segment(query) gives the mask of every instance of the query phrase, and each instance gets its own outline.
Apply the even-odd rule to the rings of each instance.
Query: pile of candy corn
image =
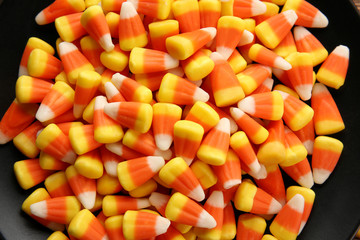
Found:
[[[328,88],[338,89],[344,84],[349,60],[349,49],[341,44],[329,53],[307,28],[325,28],[329,20],[314,6],[303,0],[100,0],[56,0],[36,16],[35,21],[40,25],[54,23],[60,37],[56,43],[56,58],[54,47],[38,38],[32,36],[28,41],[22,57],[16,87],[16,98],[0,121],[0,144],[13,140],[14,145],[28,158],[14,163],[14,171],[20,186],[26,190],[41,184],[23,203],[22,210],[43,225],[55,232],[48,239],[54,240],[73,239],[89,240],[146,239],[172,240],[209,239],[272,239],[287,240],[296,239],[308,221],[315,197],[312,186],[326,181],[336,166],[343,149],[342,142],[328,135],[341,131],[346,127]],[[299,186],[285,186],[282,174],[288,174]],[[307,158],[311,154],[311,166]]]

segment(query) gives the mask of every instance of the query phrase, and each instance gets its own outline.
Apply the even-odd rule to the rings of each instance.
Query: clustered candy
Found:
[[[349,49],[341,44],[329,54],[325,48],[307,28],[325,28],[329,21],[317,8],[304,0],[175,0],[78,0],[55,0],[52,4],[39,13],[34,20],[40,25],[54,23],[60,37],[56,43],[57,59],[53,47],[39,38],[31,37],[28,41],[21,60],[16,88],[16,98],[7,110],[0,123],[0,144],[11,141],[28,159],[14,163],[15,175],[21,187],[26,190],[44,182],[44,186],[37,189],[23,202],[22,209],[34,219],[55,232],[47,239],[55,240],[70,239],[174,239],[295,239],[305,226],[315,199],[311,186],[325,182],[335,168],[343,149],[341,141],[327,135],[339,132],[346,127],[328,88],[338,89],[344,84],[349,60]],[[300,185],[285,188],[282,170]],[[271,235],[264,233],[268,223]],[[274,75],[281,83],[274,86]],[[312,155],[311,167],[306,157]],[[235,213],[240,213],[236,224]],[[66,228],[68,236],[62,233]]]

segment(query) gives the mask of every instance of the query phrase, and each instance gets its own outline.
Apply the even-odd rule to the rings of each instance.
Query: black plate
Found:
[[[316,194],[315,204],[309,220],[299,239],[316,239],[337,240],[350,239],[360,223],[360,140],[360,113],[359,109],[360,93],[360,18],[352,3],[342,0],[311,0],[310,2],[320,9],[329,19],[329,26],[325,29],[313,29],[309,30],[324,44],[328,51],[332,51],[339,44],[347,45],[350,49],[350,65],[345,85],[338,91],[331,91],[345,121],[346,129],[335,136],[343,142],[345,147],[339,163],[331,176],[323,185],[312,187]],[[17,79],[18,67],[27,39],[32,36],[39,37],[54,46],[57,35],[54,25],[38,26],[33,19],[37,13],[52,2],[48,0],[34,0],[30,1],[16,0],[4,0],[2,5],[0,1],[0,116],[2,116],[15,97],[15,83]],[[1,177],[0,184],[0,230],[4,239],[45,239],[52,233],[33,221],[21,211],[21,205],[24,200],[35,188],[25,191],[20,188],[16,181],[13,171],[13,165],[15,161],[25,159],[10,142],[4,146],[0,146]],[[285,177],[287,183],[293,182]]]

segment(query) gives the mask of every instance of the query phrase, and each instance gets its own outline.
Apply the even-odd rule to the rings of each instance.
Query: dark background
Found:
[[[321,10],[329,19],[329,26],[325,29],[309,29],[313,34],[321,41],[330,53],[339,44],[347,45],[350,49],[350,66],[345,84],[339,91],[331,91],[345,122],[346,129],[334,136],[344,142],[345,147],[343,153],[335,170],[328,180],[322,185],[313,187],[316,197],[312,213],[306,226],[299,238],[304,240],[316,239],[337,240],[350,239],[360,223],[360,126],[359,120],[360,116],[359,106],[360,98],[360,18],[352,3],[346,0],[308,0]],[[15,97],[15,83],[17,79],[19,62],[24,48],[28,38],[34,36],[41,38],[54,46],[57,35],[54,25],[38,26],[34,20],[36,14],[52,2],[48,0],[4,0],[2,5],[0,1],[0,116],[2,116]],[[0,239],[45,239],[52,233],[38,224],[21,211],[21,205],[24,200],[35,188],[25,191],[18,186],[13,171],[13,165],[15,161],[25,159],[10,142],[0,147],[0,161],[1,165],[0,184]],[[294,183],[284,175],[287,186]]]

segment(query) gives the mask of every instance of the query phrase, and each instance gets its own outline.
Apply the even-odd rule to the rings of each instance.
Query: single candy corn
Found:
[[[231,16],[223,16],[218,20],[217,27],[216,48],[216,52],[220,53],[226,60],[228,59],[234,50],[240,40],[244,30],[244,24],[242,19],[237,17]]]
[[[124,240],[122,225],[123,225],[123,215],[117,215],[119,216],[114,216],[110,217],[105,220],[105,228],[110,240]]]
[[[87,124],[89,125],[76,126],[71,128],[69,132],[69,139],[74,150],[78,155],[81,155],[96,149],[102,145],[101,143],[97,142],[94,138],[94,125],[92,124]]]
[[[256,26],[255,31],[257,38],[267,47],[271,49],[275,48],[281,41],[288,34],[298,18],[294,10],[288,10],[271,17],[263,22]]]
[[[232,105],[245,97],[243,90],[238,81],[232,69],[230,64],[219,54],[215,52],[210,55],[211,61],[212,59],[215,64],[213,71],[210,73],[209,78],[216,105],[216,106],[220,107]]]
[[[281,94],[275,91],[270,92],[254,94],[245,98],[238,103],[238,108],[252,116],[255,117],[271,120],[278,120],[282,118],[284,110],[284,102]]]
[[[299,235],[300,234],[304,227],[310,215],[313,205],[315,198],[315,193],[313,190],[303,187],[295,186],[291,186],[287,189],[286,193],[286,197],[288,201],[289,200],[294,196],[297,194],[301,194],[304,198],[305,202],[304,203],[304,211],[302,215],[301,223],[299,231]]]
[[[139,211],[135,211],[129,210],[124,214],[123,219],[123,232],[125,239],[148,239],[165,233],[170,225],[170,221],[167,219],[156,214],[152,212]]]
[[[165,151],[169,149],[173,141],[174,135],[174,124],[181,119],[182,109],[178,106],[174,104],[164,103],[157,103],[153,105],[153,115],[152,128],[154,135],[156,146],[161,150]]]
[[[279,164],[285,166],[290,166],[299,162],[303,160],[307,155],[307,151],[305,147],[296,135],[286,126],[285,129],[285,151],[286,155],[284,161]]]
[[[26,128],[34,121],[36,112],[38,108],[37,104],[23,104],[19,103],[19,101],[15,99],[6,111],[2,118],[0,122],[0,144],[4,144],[10,141],[20,133]]]
[[[17,180],[20,186],[25,190],[26,190],[44,181],[48,176],[52,174],[52,171],[42,169],[40,165],[39,164],[39,159],[26,159],[28,160],[24,160],[15,162],[14,167],[14,172]]]
[[[243,71],[236,75],[237,79],[245,94],[247,96],[254,92],[266,79],[270,76],[271,72],[270,68],[264,65],[258,64],[252,64],[247,66],[247,68]]]
[[[291,69],[292,66],[284,59],[272,51],[259,44],[254,44],[250,47],[249,52],[249,56],[253,61],[272,67],[278,68],[283,70],[287,70]]]
[[[260,1],[256,0],[234,0],[233,7],[233,15],[240,18],[247,18],[263,14],[266,12],[266,5]]]
[[[100,54],[100,60],[103,65],[107,68],[113,71],[120,72],[126,69],[128,65],[129,56],[128,52],[126,52],[120,49],[119,44],[115,44],[114,49],[108,52],[104,51]]]
[[[77,82],[76,83],[74,102],[73,110],[74,112],[74,116],[78,118],[81,117],[83,112],[85,108],[93,98],[95,95],[98,88],[100,84],[101,77],[97,72],[93,71],[83,71],[79,73]]]
[[[165,212],[166,217],[170,220],[180,223],[187,224],[193,226],[210,229],[216,227],[217,224],[215,219],[205,210],[198,204],[181,193],[177,192],[172,195],[167,204]]]
[[[214,67],[214,63],[204,51],[200,49],[200,50],[195,53],[191,56],[185,60],[181,61],[181,64],[188,79],[192,81],[197,81],[202,79],[208,75],[210,73],[211,73]]]
[[[102,47],[91,37],[90,36],[86,36],[82,38],[81,38],[80,42],[81,50],[83,54],[89,61],[94,68],[97,73],[101,74],[104,72],[105,68],[101,62],[100,60],[100,56],[103,51]]]
[[[244,213],[239,216],[238,220],[237,229],[237,233],[238,233],[236,237],[237,240],[251,240],[256,240],[256,239],[260,240],[264,233],[266,228],[266,223],[265,219],[260,216],[255,215],[247,213]]]
[[[247,64],[246,60],[244,58],[239,52],[236,48],[228,59],[227,61],[230,65],[235,74],[237,74],[244,70],[246,68]]]
[[[78,239],[90,240],[91,239],[108,239],[108,237],[106,231],[104,227],[100,222],[89,210],[85,209],[83,209],[74,216],[68,227],[68,231],[70,235],[75,237]]]
[[[221,2],[213,0],[202,0],[198,2],[199,6],[200,20],[200,26],[201,28],[208,27],[216,27],[217,25],[218,19],[220,18],[221,14]]]
[[[101,158],[104,165],[105,170],[108,175],[112,177],[117,177],[117,166],[119,162],[123,161],[123,159],[119,156],[108,150],[105,145],[100,147]]]
[[[145,103],[149,103],[152,101],[153,97],[151,90],[135,81],[135,80],[126,77],[126,76],[119,74],[121,73],[115,73],[112,78],[111,81],[120,92],[123,97],[128,101],[141,102]]]
[[[180,32],[184,33],[194,31],[200,29],[200,19],[199,6],[197,1],[193,0],[184,0],[186,1],[177,2],[173,2],[172,5],[172,11],[174,15],[174,18],[179,22]]]
[[[240,184],[242,180],[241,171],[241,167],[240,160],[236,154],[231,148],[227,153],[226,160],[224,164],[220,166],[212,166],[212,168],[214,172],[217,177],[217,182],[222,185],[223,189],[229,189],[235,186]]]
[[[130,128],[140,132],[141,133],[145,133],[150,129],[152,121],[153,113],[152,108],[150,104],[135,102],[116,102],[107,104],[104,108],[104,112],[113,119],[119,122],[122,126]]]
[[[195,160],[190,166],[191,169],[196,177],[199,181],[201,186],[204,190],[208,189],[214,185],[215,185],[217,181],[217,177],[212,169],[209,165],[204,162],[200,160]]]
[[[36,23],[39,25],[43,25],[48,24],[55,21],[56,18],[73,13],[81,12],[85,10],[85,4],[83,0],[56,0],[51,4],[44,9],[39,13],[37,15],[35,18]]]
[[[268,193],[272,196],[282,205],[284,205],[286,201],[285,196],[285,188],[283,179],[279,166],[275,164],[276,165],[269,165],[265,167],[267,172],[267,174],[266,178],[260,179],[255,179],[256,184],[262,189]]]
[[[74,13],[72,14],[66,15],[55,19],[55,26],[58,33],[62,40],[66,41],[67,42],[72,42],[78,39],[83,36],[87,33],[86,31],[81,24],[80,19],[82,15],[82,13]]]
[[[225,206],[224,201],[224,197],[223,192],[219,191],[213,191],[209,196],[204,205],[204,209],[212,216],[213,216],[216,222],[216,227],[211,229],[195,227],[194,229],[194,233],[200,238],[209,239],[220,239],[221,237],[222,225],[223,227],[224,209]]]
[[[36,158],[38,155],[40,151],[36,145],[36,139],[38,132],[42,130],[43,126],[40,122],[36,121],[16,136],[13,140],[15,147],[27,157],[30,158]]]
[[[93,124],[94,122],[94,138],[97,142],[104,143],[112,143],[117,142],[121,140],[124,134],[122,127],[114,120],[104,113],[104,108],[107,103],[106,98],[103,96],[97,96],[95,100],[94,117]]]
[[[146,198],[135,198],[128,196],[127,196],[108,195],[104,197],[102,207],[103,205],[103,211],[106,217],[124,214],[126,211],[131,210],[137,210],[149,207],[151,205],[148,199]]]
[[[277,120],[279,121],[272,121],[268,124],[267,129],[269,133],[269,136],[265,142],[261,144],[258,150],[257,155],[258,158],[260,163],[267,164],[269,165],[283,162],[286,158],[285,137],[284,126],[282,120]]]
[[[69,164],[62,161],[48,154],[43,151],[40,151],[39,159],[39,163],[42,169],[51,170],[65,170],[68,166]]]
[[[314,147],[314,151],[312,157],[312,166],[314,181],[315,183],[320,184],[324,183],[328,178],[333,171],[336,166],[342,152],[343,148],[343,143],[340,141],[334,138],[326,136],[319,136],[315,138]]]
[[[235,194],[234,200],[235,208],[242,211],[257,214],[273,214],[277,213],[281,210],[282,206],[277,200],[260,188],[256,187],[250,180],[244,180],[240,185],[237,190]]]
[[[75,84],[77,80],[78,76],[81,71],[88,70],[92,71],[95,69],[94,68],[89,61],[79,50],[74,44],[66,42],[61,42],[59,45],[59,55],[63,64],[65,73],[66,73],[68,80],[71,84]]]
[[[185,120],[180,120],[175,123],[174,128],[174,143],[175,155],[184,159],[189,166],[196,155],[197,151],[200,146],[204,134],[204,130],[200,124],[191,121]]]
[[[307,188],[311,188],[314,184],[314,181],[313,176],[309,162],[307,158],[306,158],[301,161],[291,166],[286,167],[282,166],[281,167],[287,175],[288,175],[295,181],[300,185]]]
[[[63,82],[57,82],[46,95],[42,101],[40,106],[36,114],[36,117],[41,123],[59,116],[72,108],[74,100],[75,92],[70,86]]]
[[[171,9],[171,4],[172,2],[170,0],[162,1],[139,0],[132,0],[128,2],[131,2],[134,6],[136,10],[136,11],[147,16],[162,20],[167,19],[170,13]]]
[[[145,197],[150,195],[153,192],[157,190],[158,185],[156,181],[152,178],[151,178],[143,184],[138,187],[135,189],[131,191],[129,191],[129,195],[135,198]]]
[[[282,96],[284,100],[284,113],[282,118],[290,129],[294,131],[297,131],[303,128],[310,122],[314,115],[314,112],[312,108],[297,98],[291,95],[281,91],[279,91]]]
[[[95,6],[88,7],[83,13],[81,17],[81,23],[88,33],[94,40],[98,42],[101,47],[106,51],[108,52],[113,50],[114,46],[114,45],[111,38],[110,31],[110,30],[107,24],[105,16],[101,7],[97,5],[93,5]]]
[[[50,124],[46,127],[45,127],[37,137],[36,142],[37,147],[41,150],[50,155],[64,162],[70,163],[70,164],[74,163],[75,159],[76,159],[76,155],[72,148],[69,138],[54,124]]]
[[[160,171],[159,174],[160,179],[165,182],[165,183],[179,192],[197,201],[202,201],[205,197],[204,192],[198,180],[192,171],[183,159],[179,157],[171,159]]]
[[[45,51],[41,49],[35,48],[37,49],[32,50],[29,56],[27,64],[28,74],[32,77],[34,77],[44,79],[53,79],[62,71],[63,67],[61,61],[52,55]]]
[[[306,52],[310,54],[312,59],[313,66],[315,66],[321,63],[326,59],[328,55],[328,51],[325,48],[316,37],[305,28],[300,26],[296,26],[294,29],[294,37],[296,46],[298,51],[301,52]]]
[[[218,123],[206,136],[202,142],[197,152],[197,157],[201,160],[209,164],[214,165],[223,165],[225,162],[230,140],[230,121],[226,118],[222,118]]]
[[[16,84],[16,99],[21,103],[40,103],[46,95],[50,90],[53,85],[52,83],[45,80],[40,79],[31,77],[29,76],[22,76],[17,79]]]
[[[77,198],[85,208],[90,209],[94,207],[96,196],[96,182],[94,179],[90,179],[83,176],[78,172],[74,166],[70,166],[66,169],[65,173],[71,188]]]
[[[204,128],[204,132],[207,132],[218,124],[220,119],[219,116],[216,111],[212,108],[206,103],[199,101],[197,101],[191,108],[187,115],[186,114],[185,120],[195,122],[199,124]]]
[[[231,107],[230,110],[231,115],[235,121],[238,126],[245,132],[250,141],[254,143],[255,144],[260,144],[264,142],[267,138],[269,134],[267,130],[260,124],[241,110],[238,108]]]
[[[75,196],[64,196],[66,197],[61,197],[48,199],[37,202],[30,205],[30,209],[32,214],[43,219],[49,220],[58,223],[65,224],[69,224],[73,218],[80,210],[81,205]]]
[[[209,96],[205,91],[198,87],[194,84],[186,80],[171,73],[167,73],[163,78],[160,86],[157,98],[159,102],[163,102],[172,103],[180,105],[188,105],[193,104],[197,101],[208,102]]]
[[[308,53],[303,53],[297,52],[289,55],[285,58],[292,66],[292,68],[286,72],[290,82],[295,91],[299,94],[300,98],[305,101],[309,100],[311,97],[311,93],[313,86],[313,71],[311,55]]]
[[[284,240],[286,239],[290,240],[292,239],[296,239],[300,228],[302,216],[304,211],[304,198],[301,194],[296,194],[290,199],[277,215],[272,222],[270,226],[270,231],[274,236],[280,240]]]
[[[136,47],[144,47],[148,44],[148,39],[145,31],[144,26],[133,4],[129,2],[124,2],[121,7],[120,15],[119,30],[119,36],[120,48],[125,51],[129,51]]]
[[[47,239],[48,240],[69,240],[69,239],[65,234],[60,231],[56,231],[52,233]]]
[[[97,149],[78,156],[74,164],[75,167],[80,174],[88,178],[93,179],[99,179],[103,174],[103,164],[101,158],[100,153]]]
[[[55,52],[52,46],[43,40],[36,37],[30,37],[27,42],[24,50],[22,56],[20,63],[19,70],[19,77],[24,75],[28,75],[27,65],[29,56],[33,49],[34,50],[36,48],[42,49],[52,55],[55,53]]]
[[[172,151],[169,149],[165,151],[159,150],[156,146],[155,140],[153,135],[151,131],[149,131],[145,133],[140,133],[137,131],[130,129],[128,129],[125,134],[123,138],[122,143],[126,146],[146,156],[162,156],[165,160],[169,160],[170,159],[172,155]]]
[[[317,135],[326,135],[335,133],[340,131],[344,129],[345,127],[343,120],[336,104],[334,100],[326,86],[321,83],[315,83],[312,94],[313,96],[311,100],[311,105],[314,111],[314,124],[315,130]]]
[[[47,190],[52,198],[67,196],[73,196],[74,194],[69,184],[64,171],[59,171],[49,176],[45,179],[44,184]]]
[[[231,136],[230,141],[230,146],[239,157],[246,166],[252,171],[256,173],[256,172],[260,171],[261,166],[260,165],[253,148],[249,141],[244,131],[238,131]]]
[[[166,46],[165,44],[166,38],[174,35],[178,35],[179,33],[179,25],[178,21],[174,20],[163,20],[165,21],[161,21],[150,23],[148,27],[149,27],[149,33],[151,41],[152,48],[155,50],[166,52]]]
[[[166,38],[166,48],[169,54],[173,57],[180,60],[184,60],[189,57],[193,54],[198,50],[204,46],[214,38],[216,34],[216,28],[210,27],[205,28],[201,28],[201,29],[183,33]]]
[[[284,58],[291,54],[292,53],[297,52],[297,49],[295,43],[294,37],[291,31],[290,31],[278,45],[278,46],[273,49],[274,52],[280,56]]]
[[[322,83],[329,87],[336,88],[334,89],[339,89],[344,83],[349,63],[349,58],[350,52],[348,47],[343,45],[339,45],[333,50],[321,66],[318,71],[316,77],[317,80]]]
[[[108,195],[113,194],[119,193],[122,189],[122,187],[116,175],[116,177],[111,176],[105,172],[104,172],[102,176],[98,179],[97,180],[97,185],[96,190],[97,188],[97,193],[104,196]]]
[[[327,18],[322,12],[307,1],[303,0],[289,0],[291,1],[286,1],[283,7],[282,11],[285,11],[291,9],[295,10],[296,13],[298,17],[296,24],[301,26],[315,28],[323,28],[327,27],[328,23],[328,19]]]
[[[144,183],[151,178],[163,167],[165,163],[163,157],[153,156],[147,156],[149,157],[144,157],[133,159],[126,161],[120,162],[117,167],[119,180],[122,186],[125,190],[129,191],[133,190]]]

